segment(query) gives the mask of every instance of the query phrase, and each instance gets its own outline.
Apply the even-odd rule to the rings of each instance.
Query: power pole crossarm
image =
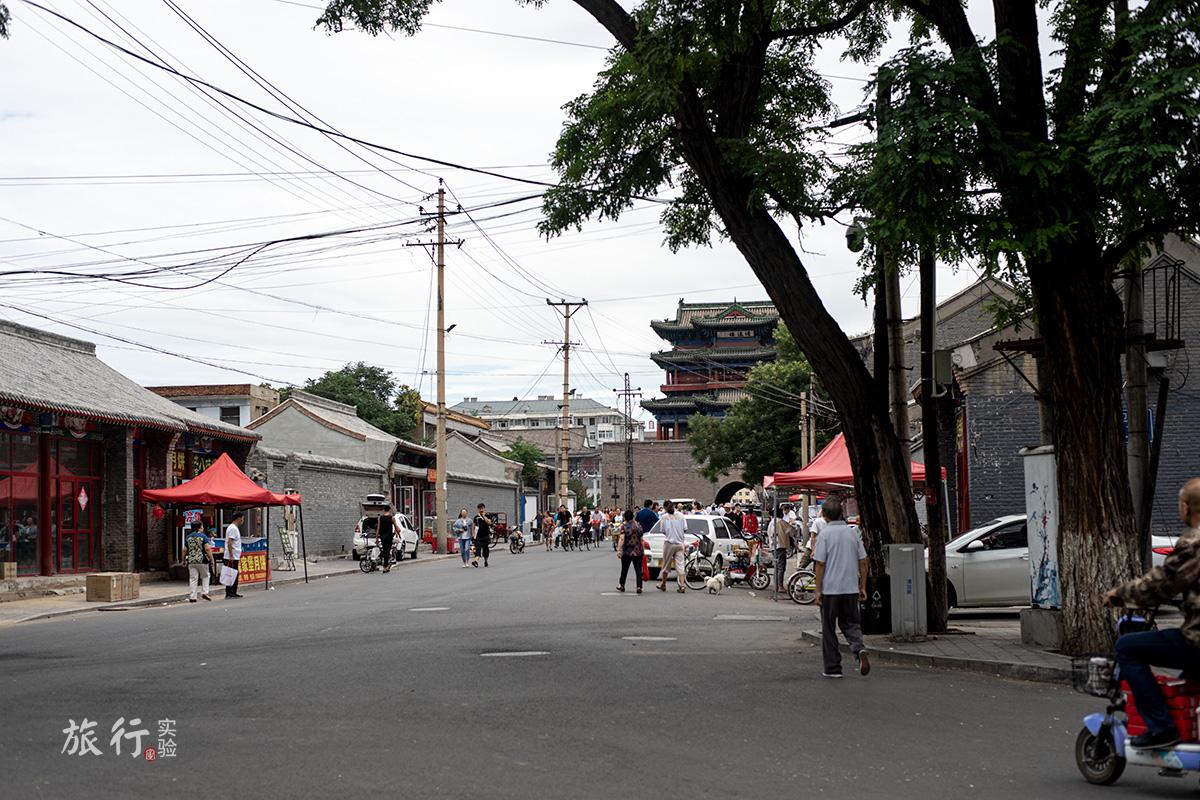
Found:
[[[641,388],[631,389],[629,373],[624,373],[624,389],[614,390],[619,398],[624,398],[624,423],[625,440],[624,445],[625,467],[625,508],[632,509],[636,504],[633,499],[634,483],[634,474],[632,453],[633,447],[633,435],[632,404],[633,398],[642,396]]]

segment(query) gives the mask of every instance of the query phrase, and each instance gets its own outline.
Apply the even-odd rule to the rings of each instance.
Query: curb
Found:
[[[970,672],[1027,681],[1063,684],[1071,684],[1072,675],[1069,667],[1057,667],[925,654],[893,649],[885,650],[869,649],[872,659],[905,665]],[[802,631],[801,640],[820,644],[822,640],[820,634],[812,631]],[[840,649],[846,653],[850,653],[848,645],[840,642]]]
[[[16,624],[94,612],[131,609],[144,607],[173,604],[185,602],[190,595],[187,590],[177,594],[78,608],[46,612],[19,619],[7,624]],[[356,567],[309,576],[308,583],[328,578],[358,574],[360,570]],[[275,588],[289,584],[304,583],[305,579],[303,575],[272,579],[271,586]],[[415,559],[419,563],[432,563],[453,557],[457,558],[458,554],[434,554],[421,559]],[[253,584],[257,589],[259,584]]]

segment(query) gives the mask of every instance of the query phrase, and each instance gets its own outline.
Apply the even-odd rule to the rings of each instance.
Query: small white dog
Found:
[[[720,594],[725,587],[725,577],[724,573],[719,573],[706,579],[705,584],[710,594]]]

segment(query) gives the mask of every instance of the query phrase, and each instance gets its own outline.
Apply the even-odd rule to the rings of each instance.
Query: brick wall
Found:
[[[690,445],[685,441],[648,441],[633,443],[633,461],[635,481],[635,495],[631,504],[625,497],[625,460],[623,443],[604,443],[600,449],[605,481],[603,487],[605,504],[610,503],[612,490],[606,476],[613,474],[621,476],[616,490],[620,497],[618,504],[624,507],[640,507],[644,499],[656,499],[691,497],[706,503],[711,502],[720,488],[733,481],[741,481],[739,476],[726,474],[717,482],[710,481],[700,474],[698,466],[692,455]]]
[[[105,424],[100,426],[104,439],[103,444],[102,569],[108,571],[132,571],[134,567],[134,536],[133,495],[134,467],[132,430],[126,427]]]
[[[1024,466],[1019,451],[1022,447],[1038,445],[1040,438],[1039,404],[1030,392],[1013,391],[1007,394],[971,394],[964,399],[967,415],[967,437],[971,527],[977,526],[999,516],[1025,513]]]
[[[379,492],[384,476],[382,469],[374,465],[351,466],[351,463],[293,453],[285,455],[269,450],[267,455],[260,449],[255,449],[246,460],[246,467],[261,470],[266,476],[266,487],[278,493],[285,488],[294,488],[302,494],[305,541],[308,555],[330,555],[350,552],[353,530],[361,515],[360,505],[367,494]],[[273,552],[281,552],[278,531],[283,522],[282,509],[271,509],[271,548]]]

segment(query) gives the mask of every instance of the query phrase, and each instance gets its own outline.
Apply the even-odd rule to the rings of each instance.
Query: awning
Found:
[[[227,454],[222,454],[210,467],[188,482],[169,489],[150,489],[142,492],[142,498],[147,501],[168,504],[201,504],[247,506],[267,506],[300,505],[302,496],[295,494],[277,494],[257,485],[241,471]]]
[[[804,469],[793,472],[777,472],[772,476],[773,484],[779,487],[799,487],[824,490],[841,489],[854,485],[854,476],[848,451],[843,434],[838,434],[829,445],[820,452]],[[911,462],[911,475],[914,483],[924,483],[926,479],[925,466],[917,462]],[[943,479],[946,473],[944,467],[942,471]]]

